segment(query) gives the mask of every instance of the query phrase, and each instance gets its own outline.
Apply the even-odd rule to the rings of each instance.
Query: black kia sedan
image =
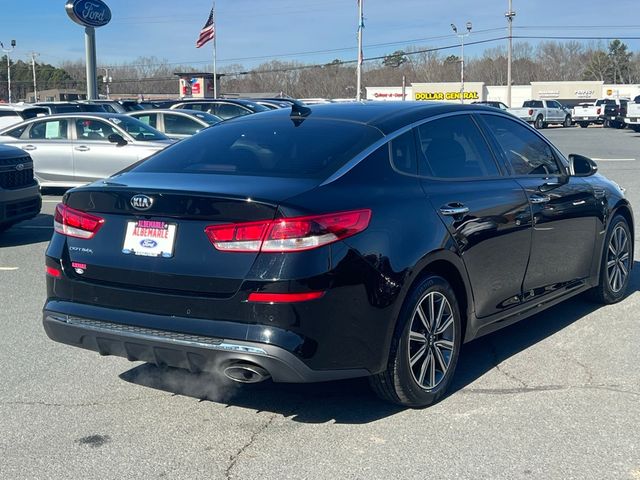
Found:
[[[44,329],[53,340],[110,355],[197,371],[213,371],[237,381],[313,382],[367,376],[380,397],[405,406],[423,407],[439,400],[451,382],[462,344],[586,291],[603,304],[621,301],[628,287],[633,256],[633,214],[621,188],[597,173],[594,161],[579,155],[564,156],[540,134],[521,121],[494,108],[475,105],[370,102],[291,107],[225,121],[170,147],[110,178],[68,191],[55,211],[55,232],[46,253],[47,299],[43,313]]]

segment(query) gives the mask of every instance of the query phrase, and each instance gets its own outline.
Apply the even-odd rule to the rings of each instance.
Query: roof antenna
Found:
[[[302,124],[302,123],[311,113],[311,109],[303,104],[302,102],[296,101],[292,103],[290,117],[296,127]]]

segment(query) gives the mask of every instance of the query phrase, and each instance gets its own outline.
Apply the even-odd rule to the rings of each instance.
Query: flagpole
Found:
[[[362,68],[363,59],[362,42],[362,31],[364,26],[363,15],[363,4],[364,0],[358,0],[358,8],[359,10],[358,15],[359,19],[358,30],[358,51],[357,74],[356,100],[361,102],[361,90]]]
[[[213,35],[214,33],[213,42],[213,71],[214,93],[214,98],[218,98],[217,91],[217,67],[216,63],[217,57],[217,30],[216,19],[215,4],[215,0],[213,0],[213,26],[214,30]]]

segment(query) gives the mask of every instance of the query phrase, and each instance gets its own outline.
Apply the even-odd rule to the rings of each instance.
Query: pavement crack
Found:
[[[225,471],[225,479],[229,480],[231,479],[232,471],[235,467],[239,459],[247,449],[249,449],[263,432],[270,427],[273,422],[278,415],[273,413],[266,422],[252,434],[247,443],[246,443],[234,454],[230,456],[229,463]]]
[[[464,389],[460,392],[467,394],[505,395],[553,391],[582,390],[602,390],[625,395],[640,396],[640,392],[630,390],[626,390],[617,385],[590,385],[543,385],[523,387],[505,388],[495,388],[491,389],[479,388]]]
[[[512,381],[520,384],[523,389],[529,389],[529,386],[521,379],[505,370],[500,367],[500,362],[498,358],[498,354],[496,349],[494,345],[490,343],[490,349],[493,359],[493,364],[495,368],[498,372]]]
[[[122,400],[109,402],[97,402],[75,403],[60,403],[41,401],[4,401],[0,400],[0,405],[15,406],[42,406],[49,407],[72,408],[119,405],[148,399],[148,397],[140,396]]]

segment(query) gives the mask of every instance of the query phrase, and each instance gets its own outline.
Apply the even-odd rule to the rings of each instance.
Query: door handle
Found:
[[[587,202],[584,200],[573,201],[572,204],[574,206],[578,206],[583,205]]]
[[[28,151],[32,151],[37,149],[37,147],[33,145],[27,145],[23,147],[23,150]]]
[[[447,216],[454,216],[461,215],[465,214],[469,212],[469,208],[464,205],[460,203],[450,203],[439,208],[441,214]]]
[[[89,151],[90,149],[89,147],[85,146],[80,146],[73,148],[77,151],[81,151],[82,152]]]
[[[533,195],[529,197],[531,203],[534,204],[541,204],[549,202],[551,200],[549,196],[547,195]]]

